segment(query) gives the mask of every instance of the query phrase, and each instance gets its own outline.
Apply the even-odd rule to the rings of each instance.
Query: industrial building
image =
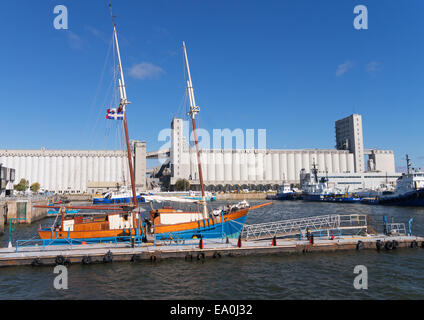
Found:
[[[7,166],[16,170],[16,182],[23,178],[30,182],[30,184],[38,182],[43,190],[58,193],[83,193],[88,191],[88,187],[91,185],[90,191],[94,193],[98,190],[103,190],[105,186],[114,186],[118,183],[122,185],[129,182],[128,163],[126,152],[122,151],[100,150],[48,150],[44,149],[38,150],[0,150],[0,162]],[[136,183],[137,189],[141,191],[146,189],[146,142],[132,141],[132,147],[134,162],[136,173]]]
[[[9,167],[4,166],[2,162],[0,160],[0,198],[7,196],[12,194],[14,189],[15,175],[15,169],[7,168]]]
[[[205,185],[210,189],[217,189],[239,186],[272,186],[285,181],[292,184],[298,184],[300,171],[304,169],[309,173],[314,162],[320,174],[341,183],[343,179],[354,182],[351,186],[357,185],[361,187],[379,185],[385,183],[393,184],[399,175],[395,174],[394,151],[388,150],[364,149],[362,127],[362,115],[354,114],[343,119],[336,121],[336,149],[263,150],[257,149],[232,150],[220,149],[201,150],[202,171]],[[179,179],[189,179],[193,185],[199,184],[197,159],[194,149],[188,147],[187,139],[182,132],[186,132],[183,119],[173,118],[171,125],[172,130],[170,154],[171,176],[171,186]],[[365,169],[364,158],[367,154],[368,158],[367,166]],[[372,175],[362,173],[366,172],[372,172]]]
[[[318,173],[318,179],[320,180],[324,177],[328,182],[328,186],[333,187],[339,190],[348,192],[362,189],[385,190],[389,186],[394,186],[396,181],[401,175],[400,173],[393,173],[371,172],[363,172],[361,173],[352,173],[348,174],[338,173],[332,173],[331,175],[320,173]]]
[[[275,187],[285,181],[292,184],[298,184],[300,171],[304,168],[308,173],[315,162],[320,176],[327,176],[336,183],[352,182],[351,187],[375,186],[384,183],[393,184],[396,179],[394,157],[393,151],[389,150],[365,149],[363,144],[362,119],[360,115],[354,114],[336,122],[336,149],[291,149],[287,150],[269,149],[202,149],[201,154],[204,182],[209,190],[225,189],[237,187],[245,187],[261,189]],[[0,150],[0,162],[5,166],[16,170],[16,182],[23,178],[28,179],[30,183],[39,182],[43,190],[58,193],[91,193],[102,192],[120,185],[128,185],[130,180],[126,152],[111,150],[42,150]],[[171,125],[171,148],[146,153],[146,143],[136,140],[131,142],[133,162],[135,170],[136,191],[144,191],[154,185],[172,189],[178,179],[188,179],[193,187],[199,186],[199,178],[196,152],[189,145],[185,134],[189,130],[183,126],[188,124],[179,118],[173,118]],[[146,170],[146,159],[158,159],[163,158],[162,165]]]
[[[348,150],[354,156],[355,172],[365,172],[364,161],[364,146],[363,142],[362,121],[362,116],[358,114],[352,114],[352,115],[342,119],[335,121],[336,139],[336,146],[337,150]]]

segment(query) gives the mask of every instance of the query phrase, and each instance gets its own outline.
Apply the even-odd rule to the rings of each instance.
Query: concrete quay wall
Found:
[[[0,234],[3,229],[4,233],[4,225],[9,223],[11,218],[15,219],[17,218],[22,219],[17,221],[17,223],[30,224],[46,217],[47,215],[47,208],[34,208],[33,205],[46,205],[49,203],[49,199],[15,199],[9,200],[2,200],[0,203]]]

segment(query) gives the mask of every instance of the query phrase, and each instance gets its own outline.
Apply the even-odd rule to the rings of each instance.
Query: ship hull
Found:
[[[360,198],[350,197],[337,197],[329,195],[311,194],[303,194],[302,197],[303,200],[308,201],[330,202],[341,203],[360,203],[361,199]]]
[[[345,198],[330,198],[322,200],[325,202],[329,202],[346,203],[360,203],[361,201],[361,199],[359,198],[347,197]]]
[[[275,197],[276,200],[295,200],[296,198],[296,193],[283,193],[281,194],[277,194]]]
[[[154,235],[156,240],[182,239],[205,238],[238,237],[243,227],[247,215],[248,209],[242,209],[225,215],[197,221],[172,225],[158,225],[154,226]],[[109,241],[119,238],[123,239],[137,235],[138,230],[134,228],[106,230],[100,230],[93,224],[93,230],[71,231],[52,231],[48,228],[39,230],[40,239],[50,241],[54,240],[55,244],[69,243],[71,239],[81,242],[83,241],[88,243]]]
[[[123,197],[121,198],[113,198],[109,199],[105,198],[94,198],[93,200],[93,204],[113,204],[128,203],[132,202],[132,197]],[[137,198],[140,202],[141,201],[141,197],[137,196]]]
[[[303,194],[302,196],[302,200],[307,201],[322,201],[322,196],[318,194]]]
[[[177,239],[184,240],[198,238],[221,238],[227,236],[231,238],[238,238],[245,222],[247,215],[248,209],[243,209],[236,212],[223,216],[223,221],[221,222],[221,216],[193,222],[174,225],[157,225],[155,234],[156,240],[162,240]]]
[[[393,196],[381,197],[379,201],[379,204],[384,205],[403,206],[414,207],[424,207],[424,189],[422,189],[418,190],[412,191],[402,195],[397,196]]]
[[[283,193],[279,194],[273,195],[268,195],[267,194],[266,199],[271,200],[281,200],[279,201],[288,200],[297,200],[298,198],[296,193]]]

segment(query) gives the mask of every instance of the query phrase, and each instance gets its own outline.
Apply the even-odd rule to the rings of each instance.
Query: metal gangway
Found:
[[[359,233],[362,231],[366,231],[368,226],[367,215],[355,214],[348,215],[324,215],[286,220],[274,222],[248,225],[244,225],[241,235],[245,240],[257,240],[270,239],[275,237],[279,238],[300,235],[300,238],[305,237],[308,231],[312,234],[323,233],[328,236],[332,233],[340,234],[344,231],[350,230],[350,232]]]

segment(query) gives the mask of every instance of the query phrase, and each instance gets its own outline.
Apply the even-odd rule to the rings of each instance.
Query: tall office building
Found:
[[[353,114],[345,118],[335,121],[336,137],[336,146],[337,150],[349,150],[354,156],[355,172],[360,173],[365,171],[364,162],[364,148],[363,141],[362,120],[362,116],[358,114]]]

